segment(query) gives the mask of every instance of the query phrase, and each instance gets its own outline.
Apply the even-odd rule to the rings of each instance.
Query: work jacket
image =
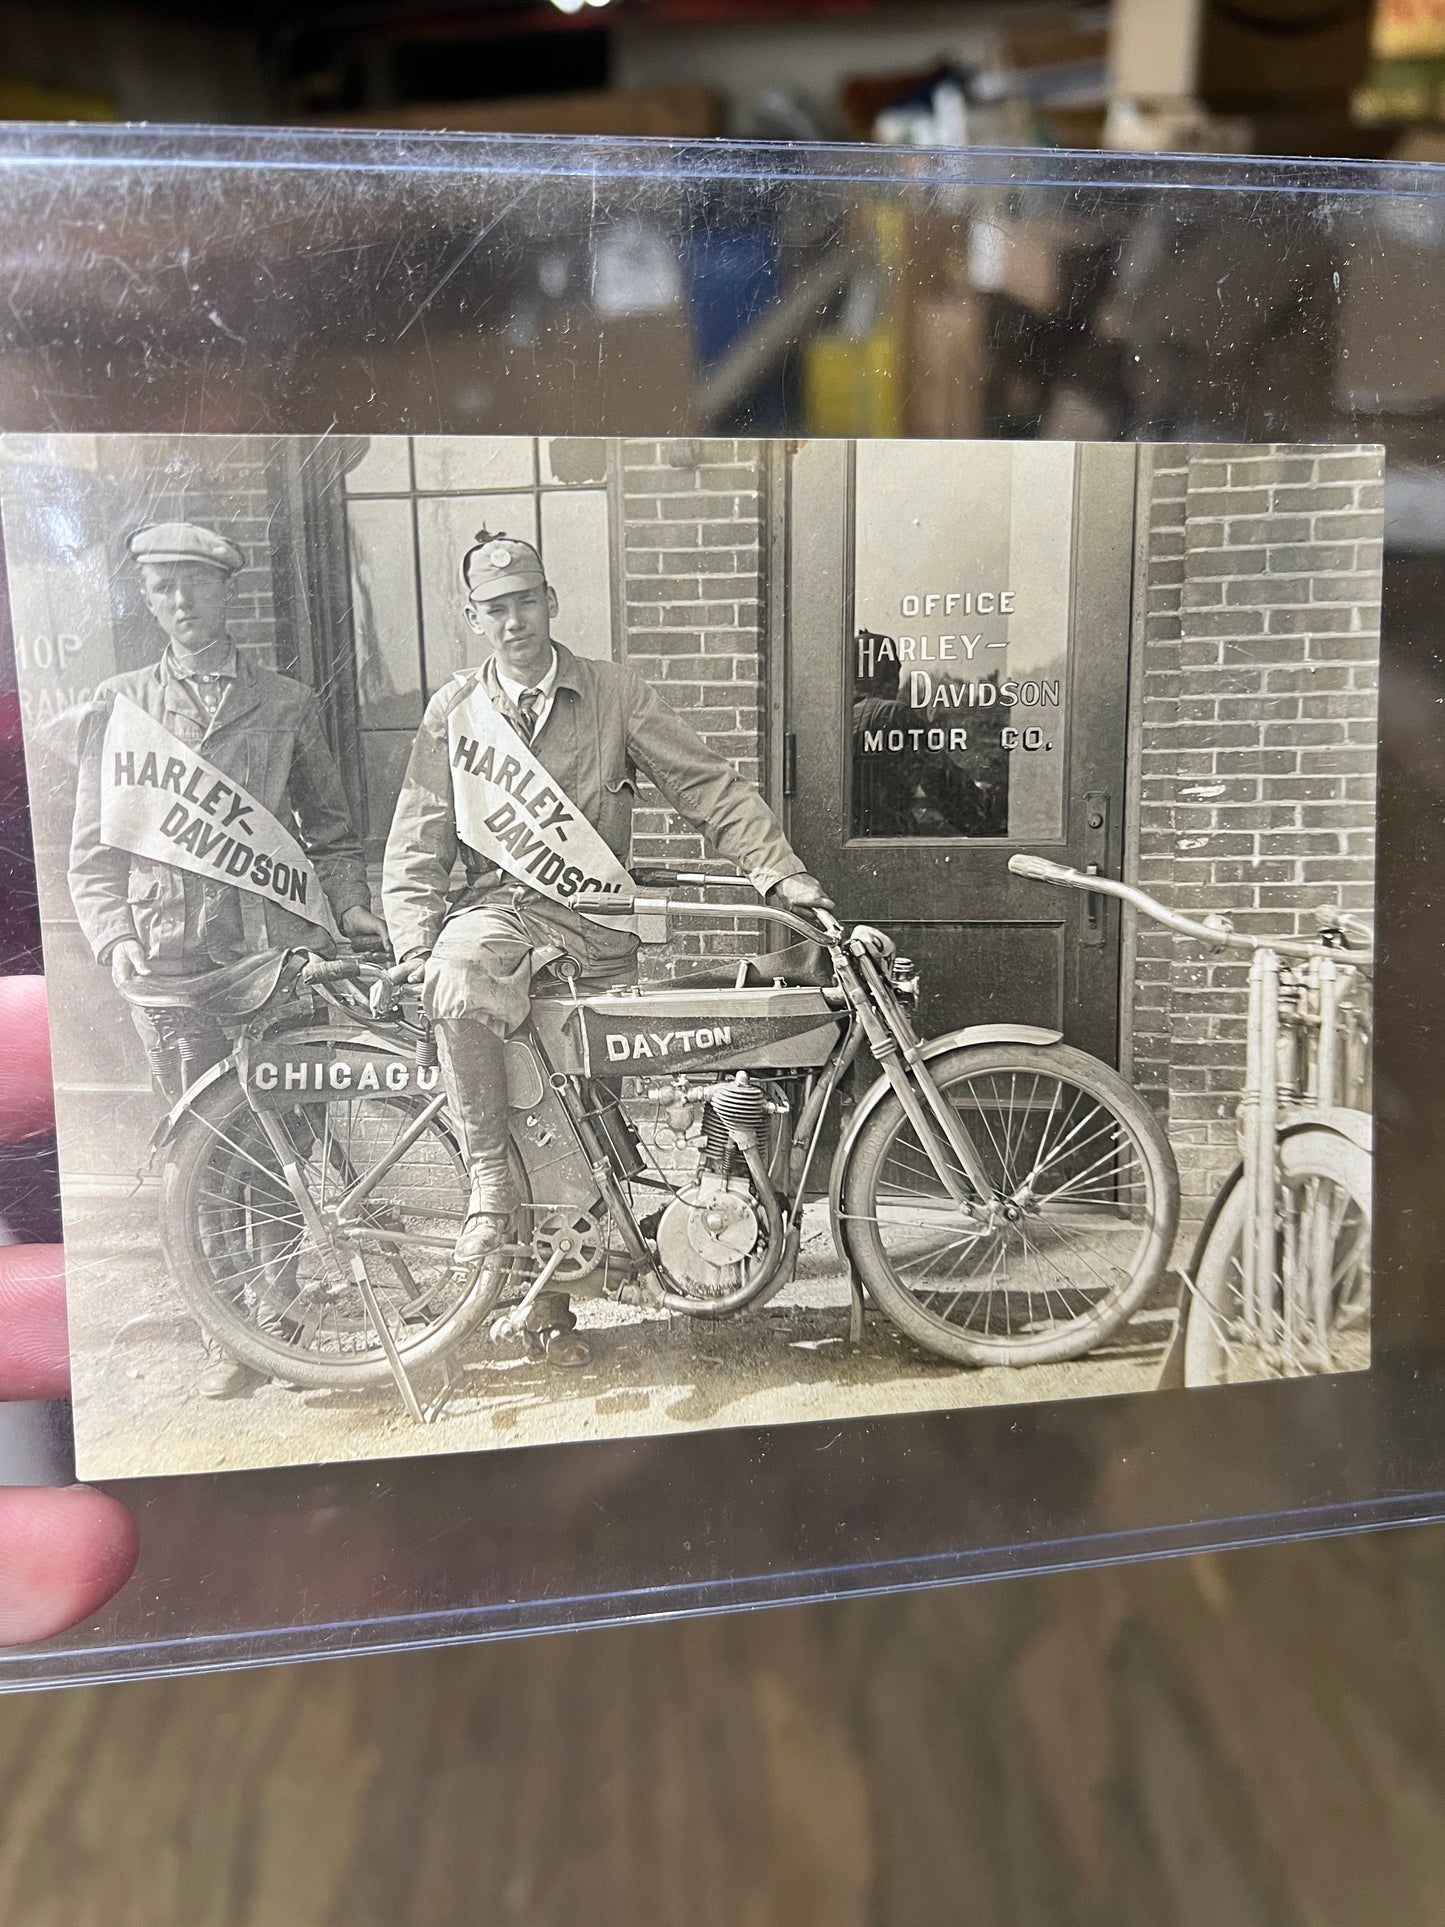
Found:
[[[631,667],[578,657],[555,643],[558,667],[553,704],[530,749],[572,805],[596,829],[622,864],[628,864],[638,773],[646,775],[681,818],[765,892],[780,880],[805,869],[758,791],[694,732]],[[514,725],[518,714],[500,684],[493,659],[452,679],[430,699],[416,739],[388,838],[383,877],[383,907],[390,937],[398,958],[430,950],[445,919],[487,899],[499,886],[517,887],[505,871],[458,839],[448,745],[448,717],[479,685]],[[454,893],[450,881],[459,855],[465,878]]]
[[[362,856],[334,758],[323,734],[316,692],[295,680],[252,663],[241,651],[215,716],[208,716],[192,686],[175,671],[169,649],[157,664],[104,681],[80,721],[78,781],[69,870],[71,895],[82,931],[102,963],[120,940],[139,939],[149,960],[200,968],[266,949],[298,945],[327,950],[333,946],[320,927],[251,892],[104,844],[101,839],[101,760],[105,733],[115,697],[122,694],[251,793],[297,840],[311,860],[336,916],[370,901]]]

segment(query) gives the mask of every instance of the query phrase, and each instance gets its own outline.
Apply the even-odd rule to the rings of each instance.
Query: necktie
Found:
[[[529,688],[522,691],[518,699],[517,706],[520,720],[520,733],[529,745],[535,735],[537,724],[537,711],[542,699],[542,692],[536,688]]]

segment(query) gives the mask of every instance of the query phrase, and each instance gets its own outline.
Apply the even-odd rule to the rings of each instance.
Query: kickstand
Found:
[[[453,1371],[451,1361],[445,1358],[441,1363],[442,1379],[441,1389],[424,1409],[424,1422],[430,1424],[441,1414],[462,1383],[462,1375]]]
[[[379,1338],[398,1391],[407,1410],[418,1423],[426,1425],[429,1421],[418,1400],[393,1337],[378,1304],[373,1287],[360,1254],[353,1251],[351,1262],[352,1273],[365,1307]]]
[[[864,1325],[865,1303],[862,1279],[856,1267],[850,1265],[849,1272],[850,1299],[849,1334],[849,1348],[855,1352],[861,1349],[864,1336]]]

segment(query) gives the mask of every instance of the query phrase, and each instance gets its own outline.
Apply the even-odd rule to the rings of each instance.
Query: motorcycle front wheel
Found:
[[[350,1269],[350,1254],[359,1253],[395,1347],[408,1368],[439,1357],[470,1333],[500,1298],[518,1261],[504,1258],[460,1273],[451,1266],[450,1249],[466,1211],[470,1183],[455,1140],[441,1113],[408,1142],[405,1138],[426,1103],[418,1095],[378,1093],[290,1105],[272,1114],[312,1206],[312,1223],[293,1194],[272,1143],[233,1075],[206,1089],[179,1127],[161,1177],[161,1241],[172,1280],[203,1328],[244,1364],[268,1375],[308,1388],[388,1386],[394,1383],[385,1348]],[[367,1195],[354,1233],[344,1240],[327,1228],[328,1217],[346,1190],[388,1158],[394,1161]],[[514,1180],[525,1198],[525,1176],[513,1146]]]
[[[929,1062],[931,1075],[976,1147],[991,1181],[992,1200],[968,1199],[957,1204],[891,1092],[864,1128],[844,1176],[842,1232],[847,1251],[878,1307],[921,1347],[953,1361],[979,1366],[1044,1364],[1077,1358],[1096,1347],[1141,1307],[1163,1276],[1178,1226],[1179,1180],[1171,1148],[1154,1114],[1123,1079],[1096,1059],[1065,1046],[1000,1045],[957,1049]]]

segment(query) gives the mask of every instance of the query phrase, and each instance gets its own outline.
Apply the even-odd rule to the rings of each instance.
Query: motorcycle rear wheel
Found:
[[[978,1366],[1045,1364],[1078,1358],[1096,1347],[1139,1309],[1162,1277],[1177,1231],[1180,1183],[1170,1145],[1153,1112],[1121,1077],[1093,1057],[1064,1046],[1002,1045],[954,1050],[928,1065],[941,1094],[956,1108],[1002,1199],[1023,1200],[1015,1217],[986,1226],[953,1202],[892,1093],[863,1129],[843,1181],[843,1230],[847,1251],[878,1307],[919,1345],[945,1359]]]
[[[238,1359],[260,1372],[306,1388],[392,1386],[392,1368],[338,1243],[340,1262],[318,1248],[259,1121],[233,1075],[206,1090],[180,1126],[161,1177],[161,1243],[175,1287],[204,1329]],[[452,1270],[448,1249],[385,1243],[362,1231],[358,1242],[376,1298],[403,1364],[410,1368],[439,1358],[469,1334],[495,1305],[514,1276],[517,1260],[505,1259],[461,1273]],[[276,1112],[315,1205],[324,1209],[346,1183],[375,1165],[422,1109],[426,1100],[409,1094],[372,1093],[331,1103],[299,1103]],[[444,1113],[433,1121],[366,1198],[362,1222],[377,1231],[454,1239],[466,1210],[470,1183]],[[526,1198],[525,1175],[513,1146],[513,1178]]]

